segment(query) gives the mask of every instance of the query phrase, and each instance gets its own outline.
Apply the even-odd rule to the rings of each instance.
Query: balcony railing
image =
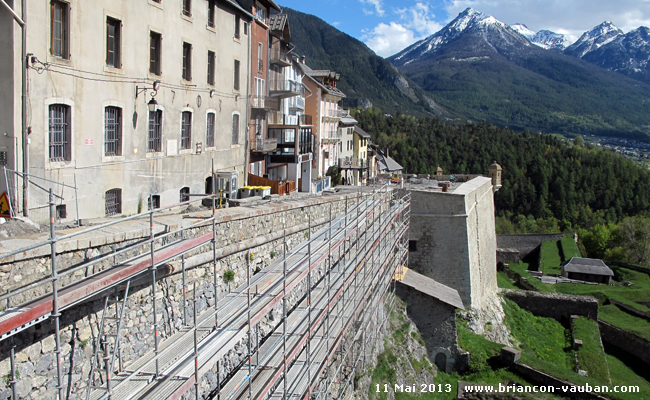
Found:
[[[323,114],[323,116],[328,117],[340,118],[346,115],[347,115],[344,109],[330,109],[328,110],[326,109]]]
[[[289,80],[284,80],[281,79],[277,80],[271,80],[269,83],[269,87],[270,95],[276,97],[282,98],[286,98],[295,96],[299,96],[304,97],[304,88],[302,83],[297,82]]]
[[[277,138],[266,139],[260,138],[256,138],[252,143],[251,151],[256,152],[271,152],[277,150]]]
[[[290,125],[292,126],[299,125],[303,126],[308,125],[312,125],[312,115],[299,115],[301,116],[293,115],[287,115],[280,112],[271,112],[268,117],[268,125]]]
[[[286,47],[281,45],[279,42],[276,42],[270,50],[270,60],[271,64],[277,64],[283,66],[287,66],[291,65],[291,58]]]
[[[364,169],[368,168],[369,162],[366,160],[358,158],[344,157],[346,158],[340,158],[338,163],[340,169]]]
[[[323,133],[322,137],[325,138],[341,139],[342,137],[342,131],[339,129],[335,130],[324,130]]]
[[[277,110],[279,107],[279,103],[278,99],[266,96],[253,96],[251,100],[251,107],[255,109]]]

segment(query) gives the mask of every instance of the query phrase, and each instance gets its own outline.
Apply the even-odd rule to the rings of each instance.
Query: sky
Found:
[[[507,24],[522,23],[535,32],[544,29],[564,34],[573,42],[583,33],[605,21],[610,21],[625,32],[644,26],[650,26],[650,0],[278,0],[279,5],[317,16],[342,31],[362,41],[381,56],[387,57],[396,53],[413,43],[438,31],[468,7],[490,15]]]

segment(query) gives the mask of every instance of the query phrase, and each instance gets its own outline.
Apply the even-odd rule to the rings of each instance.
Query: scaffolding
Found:
[[[0,339],[12,338],[16,333],[47,318],[55,321],[55,352],[57,360],[57,387],[60,399],[64,399],[59,326],[61,311],[97,295],[106,296],[100,331],[97,335],[86,399],[179,399],[192,390],[196,398],[207,397],[221,400],[306,397],[341,396],[348,388],[355,371],[376,338],[383,321],[377,321],[396,269],[407,263],[407,238],[411,194],[382,187],[345,197],[345,212],[337,217],[332,215],[332,204],[327,218],[283,230],[283,258],[255,275],[248,261],[246,282],[219,300],[217,294],[217,260],[230,253],[216,250],[216,221],[214,210],[211,218],[172,232],[155,234],[153,210],[131,218],[143,218],[147,213],[150,223],[149,254],[141,254],[78,283],[61,288],[58,281],[61,276],[130,250],[126,248],[62,272],[56,267],[56,243],[70,235],[57,239],[52,224],[50,241],[52,266],[51,277],[17,289],[0,297],[7,302],[8,309],[0,315]],[[134,278],[151,276],[154,314],[154,349],[127,367],[123,366],[120,353],[120,335],[129,288]],[[156,272],[161,264],[179,259],[182,264],[184,327],[159,343],[159,323],[156,311]],[[185,255],[206,244],[211,244],[215,295],[214,308],[198,316],[195,285],[191,301],[187,297]],[[246,358],[225,376],[219,361],[238,343],[245,343]],[[42,284],[51,284],[53,290],[47,295],[17,307],[11,307],[11,298]],[[217,386],[213,391],[201,393],[200,382],[207,372],[216,370]],[[306,240],[289,251],[286,236],[303,228],[308,232]],[[265,333],[260,326],[270,312],[281,308],[282,318]],[[189,229],[211,225],[213,231],[189,240],[184,233]],[[15,353],[11,347],[11,387],[16,388]],[[192,324],[188,324],[187,305],[193,310]],[[236,246],[232,253],[246,251],[246,246]],[[328,375],[336,360],[338,364],[333,375]],[[102,279],[107,282],[95,287],[91,285]],[[86,293],[85,297],[72,292],[80,289]],[[54,214],[54,203],[51,199],[50,213]],[[359,327],[374,326],[370,332]],[[112,304],[115,312],[106,312]]]

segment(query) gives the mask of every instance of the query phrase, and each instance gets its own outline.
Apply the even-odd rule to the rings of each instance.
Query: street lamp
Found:
[[[157,109],[158,104],[154,97],[152,97],[156,95],[153,92],[151,100],[148,103],[148,108],[150,112],[155,112]]]

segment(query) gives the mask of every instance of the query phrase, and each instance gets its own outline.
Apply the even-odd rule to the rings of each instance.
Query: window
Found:
[[[162,152],[162,110],[152,111],[154,112],[149,111],[149,122],[148,139],[148,143],[147,152]]]
[[[232,144],[239,144],[239,114],[233,114],[232,127]]]
[[[268,23],[267,18],[267,9],[258,2],[256,2],[256,8],[255,15],[258,20],[266,24]]]
[[[208,113],[207,116],[206,140],[206,147],[214,147],[215,145],[215,113]]]
[[[151,31],[150,34],[150,73],[154,75],[162,75],[161,66],[161,57],[162,39],[162,35],[158,33]]]
[[[187,16],[191,16],[191,0],[183,0],[182,4],[183,8],[182,11],[183,15]]]
[[[208,62],[207,69],[208,67],[207,76],[207,82],[210,86],[215,84],[215,61],[216,59],[215,52],[211,51],[208,51]]]
[[[241,16],[237,15],[235,17],[234,36],[236,39],[240,39],[240,17]]]
[[[234,64],[234,90],[239,90],[240,88],[240,61],[235,59]]]
[[[181,145],[180,149],[182,150],[187,149],[191,149],[191,135],[192,113],[189,111],[183,111],[181,118]]]
[[[121,205],[122,201],[122,189],[110,189],[105,194],[105,206],[106,216],[110,216],[120,214],[122,213],[122,209]]]
[[[264,66],[263,59],[263,45],[260,41],[258,44],[258,70],[259,72],[263,71]]]
[[[66,59],[70,59],[69,48],[69,12],[70,8],[68,3],[56,0],[51,0],[51,53],[52,55]]]
[[[70,107],[66,105],[58,104],[53,104],[49,106],[49,159],[51,162],[64,161],[69,161],[71,158],[71,146]]]
[[[186,202],[190,200],[190,188],[188,187],[183,187],[180,191],[180,202]]]
[[[416,252],[417,250],[417,241],[413,240],[409,240],[409,251],[412,252]]]
[[[107,47],[106,62],[109,67],[121,68],[121,21],[108,17],[107,20]]]
[[[105,144],[105,156],[122,156],[122,110],[117,107],[105,107],[105,136],[104,140]]]
[[[150,210],[160,208],[160,195],[151,195],[147,202],[148,204],[148,210]]]
[[[60,220],[67,218],[66,204],[62,204],[60,205],[56,205],[56,217],[59,221]]]
[[[183,42],[183,63],[182,78],[187,81],[191,81],[192,76],[191,73],[191,68],[192,46],[190,43]]]
[[[215,27],[215,0],[209,0],[208,3],[208,26],[213,27]]]

